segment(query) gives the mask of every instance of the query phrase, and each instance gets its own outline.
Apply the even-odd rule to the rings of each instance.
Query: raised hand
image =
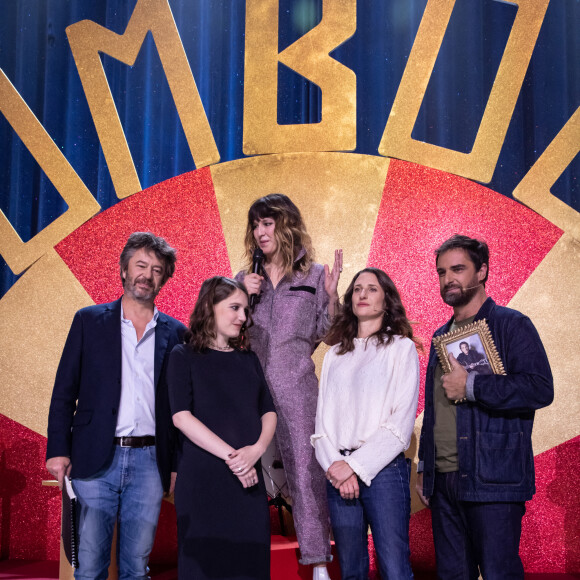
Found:
[[[337,288],[343,264],[343,254],[342,249],[337,249],[335,252],[335,258],[332,270],[331,271],[328,265],[324,265],[325,273],[325,290],[330,297],[338,296]]]
[[[328,314],[332,317],[336,315],[338,306],[339,298],[337,289],[343,262],[342,248],[337,250],[335,250],[335,259],[332,271],[330,269],[328,265],[324,265],[325,275],[325,290],[329,297]]]

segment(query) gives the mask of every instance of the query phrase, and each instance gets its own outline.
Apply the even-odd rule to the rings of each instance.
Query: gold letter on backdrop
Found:
[[[0,254],[15,274],[19,274],[27,268],[100,210],[100,206],[30,109],[6,76],[0,69],[0,111],[28,149],[69,207],[65,212],[27,242],[24,243],[5,215],[0,210]],[[12,191],[11,198],[17,198],[20,192]]]
[[[487,184],[492,178],[511,118],[548,4],[550,0],[516,0],[507,3],[518,4],[518,10],[471,152],[467,154],[411,139],[411,136],[455,2],[455,0],[429,0],[422,20],[379,147],[379,154],[403,159],[446,171]]]
[[[356,77],[354,72],[330,57],[329,53],[353,35],[356,29],[356,0],[324,0],[322,20],[318,25],[282,52],[278,53],[278,22],[279,0],[246,0],[246,25],[243,150],[246,155],[303,151],[328,151],[353,150],[356,146]],[[322,114],[320,123],[281,125],[277,123],[278,79],[279,61],[320,87],[322,95]]]
[[[139,0],[123,35],[119,35],[91,21],[85,20],[67,27],[67,34],[111,176],[118,198],[124,198],[139,191],[141,187],[99,55],[100,51],[130,66],[134,64],[147,32],[151,31],[195,163],[197,168],[218,162],[220,158],[186,55],[167,0]]]
[[[514,197],[568,233],[580,242],[580,214],[576,210],[557,198],[551,193],[550,189],[573,160],[580,152],[580,108],[578,108],[569,120],[524,177],[512,193]]]

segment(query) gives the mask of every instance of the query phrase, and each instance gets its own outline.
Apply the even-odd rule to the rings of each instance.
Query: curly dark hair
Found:
[[[337,354],[342,355],[354,350],[354,340],[357,336],[358,330],[358,320],[352,309],[352,298],[356,282],[359,276],[364,273],[374,274],[385,295],[385,308],[380,329],[370,337],[376,337],[379,342],[385,345],[392,343],[396,335],[409,338],[415,342],[419,350],[422,350],[422,344],[419,338],[414,337],[412,327],[408,319],[397,288],[389,276],[383,271],[377,268],[365,268],[356,274],[350,284],[344,296],[342,305],[325,339],[326,343],[330,345],[340,344]]]
[[[245,255],[248,266],[248,272],[251,272],[253,253],[257,246],[254,236],[254,223],[261,219],[272,218],[275,222],[275,229],[274,233],[278,246],[278,251],[282,259],[285,275],[291,275],[293,271],[299,270],[304,273],[308,272],[314,259],[314,252],[310,235],[306,232],[306,227],[300,212],[296,205],[285,194],[273,193],[254,201],[248,212],[248,220],[245,237]],[[299,260],[295,259],[303,248],[306,252]]]
[[[242,292],[249,298],[247,291],[244,285],[236,280],[221,276],[215,276],[204,281],[202,285],[194,308],[191,314],[188,329],[183,340],[195,351],[199,352],[210,347],[211,343],[216,339],[214,306],[227,298],[237,290]],[[229,345],[238,350],[249,350],[249,339],[246,333],[251,324],[251,318],[248,308],[245,308],[246,322],[243,326],[238,337],[229,340]]]

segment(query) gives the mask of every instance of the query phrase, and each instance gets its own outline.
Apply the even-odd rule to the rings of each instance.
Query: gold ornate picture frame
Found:
[[[442,366],[444,373],[450,373],[452,369],[449,359],[449,354],[453,354],[459,363],[469,372],[477,372],[481,374],[506,374],[505,370],[485,319],[472,323],[455,330],[434,338],[433,343]]]

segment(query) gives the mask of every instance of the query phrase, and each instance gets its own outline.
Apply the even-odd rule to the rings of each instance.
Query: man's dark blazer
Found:
[[[48,427],[47,458],[62,456],[71,457],[71,478],[87,478],[99,472],[112,457],[117,417],[121,393],[122,352],[121,335],[121,298],[115,302],[83,308],[75,314],[57,371],[49,412]],[[155,331],[155,351],[154,372],[157,463],[165,492],[169,489],[176,438],[170,412],[165,372],[168,356],[174,346],[181,342],[186,329],[184,325],[170,316],[159,313]]]

